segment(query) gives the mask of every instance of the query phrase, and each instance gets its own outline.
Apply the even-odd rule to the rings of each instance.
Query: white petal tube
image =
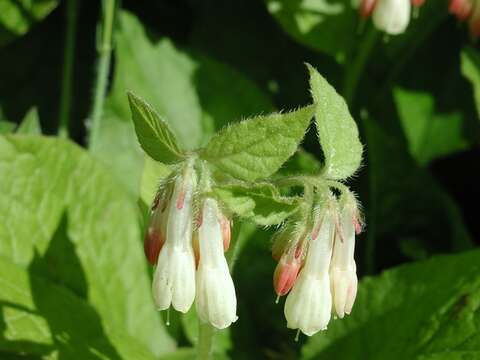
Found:
[[[299,277],[287,298],[284,311],[288,328],[299,329],[305,334],[310,336],[321,330],[326,329],[331,317],[332,300],[330,288],[329,269],[332,252],[334,228],[334,222],[329,210],[325,215],[317,238],[314,240],[310,240],[305,266],[301,271]]]
[[[334,305],[337,315],[341,318],[350,313],[356,296],[358,282],[356,272],[356,265],[354,260],[355,238],[355,228],[353,211],[347,208],[342,211],[340,222],[343,236],[343,240],[336,235],[333,253],[331,268],[332,291],[334,300]]]
[[[162,249],[159,256],[152,286],[155,303],[159,310],[164,310],[168,308],[172,305],[176,310],[185,313],[190,309],[195,297],[195,263],[192,245],[192,223],[193,219],[192,210],[192,204],[194,189],[196,182],[194,174],[186,170],[185,176],[179,176],[176,181],[172,198],[169,204],[165,244]]]
[[[222,231],[220,220],[220,213],[216,201],[208,198],[204,201],[202,211],[202,223],[199,229],[199,242],[200,256],[197,274],[197,297],[196,304],[198,317],[204,322],[208,322],[218,329],[222,329],[227,327],[237,320],[236,309],[237,304],[234,286],[224,254]]]
[[[404,33],[410,21],[411,13],[411,0],[378,0],[373,13],[373,24],[379,29],[391,35],[396,35]]]

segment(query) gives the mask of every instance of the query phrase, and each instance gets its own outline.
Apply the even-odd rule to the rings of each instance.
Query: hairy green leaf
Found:
[[[211,139],[207,146],[201,153],[201,157],[206,160],[224,175],[243,180],[251,181],[268,177],[277,171],[295,152],[299,144],[302,140],[309,125],[315,109],[314,105],[312,105],[287,113],[278,113],[251,118],[224,128]]]
[[[307,64],[308,69],[310,73],[310,85],[312,94],[316,107],[315,118],[319,139],[325,159],[325,163],[322,172],[325,177],[338,180],[345,179],[353,175],[357,170],[361,164],[363,148],[359,138],[358,128],[349,111],[347,105],[344,100],[326,80],[311,66]]]
[[[194,149],[200,147],[212,136],[215,131],[233,119],[274,109],[271,102],[257,87],[254,83],[230,67],[199,54],[179,49],[167,38],[155,40],[148,34],[152,33],[132,14],[122,10],[119,15],[115,47],[116,63],[112,88],[106,102],[104,115],[101,125],[99,142],[95,148],[95,154],[108,164],[116,176],[136,195],[140,186],[144,156],[136,138],[128,104],[124,96],[127,91],[138,93],[152,106],[176,136],[180,149]]]
[[[260,183],[251,186],[235,185],[222,186],[214,188],[214,192],[218,199],[232,212],[241,217],[252,220],[259,225],[266,226],[282,223],[290,214],[296,210],[297,204],[291,199],[282,197],[274,186],[268,183]]]
[[[0,239],[0,253],[10,258],[17,264],[27,266],[39,256],[44,260],[38,265],[38,271],[87,299],[98,312],[105,324],[123,331],[146,345],[156,354],[167,352],[174,346],[166,333],[152,302],[149,278],[140,240],[141,237],[136,204],[124,191],[123,187],[114,180],[109,173],[78,146],[63,140],[29,136],[10,136],[0,139],[0,188],[10,190],[0,193]]]
[[[309,339],[302,352],[304,359],[392,359],[475,359],[480,357],[480,336],[478,330],[478,324],[480,320],[480,251],[473,251],[460,255],[438,256],[424,262],[403,266],[387,271],[380,276],[361,281],[356,302],[351,315],[342,320],[332,321],[327,330]]]
[[[144,360],[152,360],[156,358],[135,340],[121,333],[120,329],[107,328],[103,325],[98,313],[89,305],[69,290],[54,283],[38,275],[35,270],[35,262],[27,270],[3,257],[0,257],[0,281],[2,288],[0,295],[0,328],[3,332],[0,336],[0,349],[8,352],[21,354],[51,356],[56,358],[75,359],[79,360],[104,358],[113,359],[127,359],[132,358]]]
[[[436,113],[434,98],[429,93],[410,91],[398,88],[394,90],[394,97],[401,122],[408,141],[409,149],[412,156],[417,160],[419,164],[424,165],[435,158],[450,154],[454,152],[462,150],[468,147],[468,142],[462,134],[463,119],[460,112],[444,113]]]
[[[144,101],[131,93],[127,93],[137,136],[140,144],[147,154],[155,160],[167,164],[177,162],[182,159],[182,155],[181,151],[178,147],[175,136],[171,131],[168,126],[152,108]]]
[[[0,120],[0,134],[8,134],[13,132],[16,126],[16,124],[11,122]]]

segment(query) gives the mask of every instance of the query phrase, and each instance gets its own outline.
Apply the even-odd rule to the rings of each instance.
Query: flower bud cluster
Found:
[[[186,314],[196,298],[196,307],[199,318],[219,329],[226,328],[237,319],[235,290],[224,253],[228,249],[230,241],[230,220],[222,213],[215,199],[209,198],[198,199],[197,188],[197,177],[192,164],[188,164],[161,189],[153,202],[150,223],[146,232],[144,246],[146,257],[150,263],[156,265],[152,288],[155,304],[159,310],[166,310],[171,306],[176,310]]]
[[[360,219],[355,201],[352,196],[352,200],[346,202],[340,210],[335,200],[330,199],[326,205],[315,210],[313,225],[309,226],[305,223],[297,223],[294,227],[288,224],[275,238],[272,252],[275,259],[279,261],[274,274],[274,289],[279,297],[288,294],[285,304],[284,312],[288,328],[297,329],[310,336],[321,330],[325,330],[330,320],[332,311],[340,318],[351,312],[357,292],[357,283],[356,266],[354,258],[355,234],[361,231]]]

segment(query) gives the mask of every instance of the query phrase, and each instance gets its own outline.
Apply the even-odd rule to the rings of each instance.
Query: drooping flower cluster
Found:
[[[185,314],[189,309],[197,297],[196,306],[198,317],[204,322],[208,322],[218,329],[226,328],[237,319],[236,312],[236,298],[234,286],[224,254],[230,242],[230,222],[220,210],[216,201],[211,198],[196,199],[197,177],[192,165],[188,164],[169,182],[158,193],[153,204],[150,224],[146,233],[144,245],[146,257],[151,264],[156,265],[152,288],[155,304],[160,311],[172,308]],[[195,217],[197,201],[199,210]]]
[[[390,35],[397,35],[405,32],[409,24],[412,10],[412,6],[417,9],[424,4],[425,0],[360,0],[359,9],[360,15],[364,18],[372,17],[373,22],[376,28]]]
[[[346,203],[340,210],[332,199],[327,206],[317,208],[314,214],[314,222],[312,226],[299,222],[293,225],[288,225],[275,237],[272,252],[274,257],[279,261],[274,276],[274,287],[278,297],[288,294],[284,310],[288,328],[297,329],[310,336],[321,330],[326,329],[331,317],[332,309],[340,319],[351,312],[357,291],[357,283],[356,266],[354,258],[355,236],[361,229],[358,211],[354,201]]]
[[[480,1],[476,0],[450,0],[449,7],[449,12],[456,16],[458,20],[464,22],[468,22],[471,35],[476,38],[480,36]]]

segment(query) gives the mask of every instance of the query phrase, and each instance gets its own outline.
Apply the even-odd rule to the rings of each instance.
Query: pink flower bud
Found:
[[[162,235],[161,231],[149,228],[145,234],[144,245],[144,249],[145,255],[148,261],[151,265],[155,265],[157,261],[160,251],[165,241]]]
[[[290,255],[285,254],[280,260],[275,270],[273,280],[274,289],[278,296],[282,296],[287,294],[293,286],[298,276],[301,266],[301,261],[299,258],[288,256]]]
[[[372,14],[376,4],[377,0],[362,0],[360,4],[359,11],[361,17],[366,18],[370,16]]]
[[[155,265],[157,261],[160,251],[165,241],[165,235],[166,213],[163,204],[160,200],[161,194],[159,193],[155,198],[152,205],[152,214],[150,222],[144,237],[144,252],[147,259],[150,264]]]
[[[466,21],[470,15],[472,11],[472,4],[471,0],[451,0],[449,6],[449,12],[454,15],[456,16],[459,21]]]

